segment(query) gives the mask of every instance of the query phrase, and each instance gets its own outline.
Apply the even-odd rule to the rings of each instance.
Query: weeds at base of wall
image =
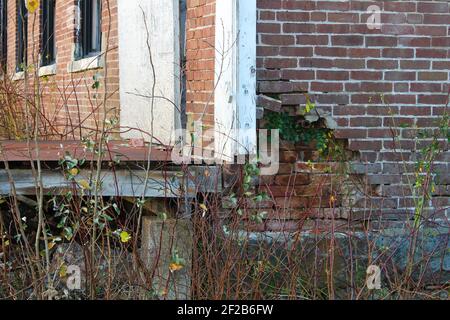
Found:
[[[341,159],[341,165],[329,170],[322,183],[331,182],[333,199],[318,186],[316,199],[328,207],[328,218],[319,218],[314,214],[317,208],[294,209],[298,218],[293,221],[285,217],[290,207],[277,208],[268,194],[259,192],[253,181],[260,175],[258,166],[248,164],[237,169],[234,184],[221,192],[218,184],[205,194],[200,184],[196,185],[198,197],[187,202],[182,198],[161,201],[155,210],[151,200],[133,200],[117,197],[101,197],[95,202],[94,189],[101,184],[93,180],[75,180],[83,168],[95,168],[95,164],[67,156],[59,164],[59,168],[74,188],[58,196],[44,197],[45,231],[48,241],[47,249],[43,237],[37,235],[36,209],[18,200],[20,196],[15,194],[1,200],[0,219],[2,263],[0,290],[2,299],[175,299],[179,297],[202,299],[448,299],[448,226],[445,221],[434,219],[432,215],[425,215],[425,205],[408,220],[388,223],[374,208],[367,207],[365,220],[348,214],[345,219],[341,214],[343,208],[337,206],[339,197],[351,197],[351,193],[345,194],[342,187],[350,179],[346,159]],[[190,212],[190,234],[184,236],[193,239],[191,249],[180,250],[177,229],[160,230],[160,243],[152,250],[166,253],[148,261],[142,251],[146,247],[138,222],[140,208],[160,223],[169,225],[186,223],[186,206]],[[410,186],[426,200],[433,188],[423,177],[432,176],[433,158],[438,149],[428,148],[423,151],[424,161],[417,164],[417,180]],[[374,265],[381,269],[381,290],[369,290],[367,268]],[[74,266],[79,267],[80,289],[68,290],[74,275],[67,271]],[[37,238],[39,245],[39,259],[29,244]],[[190,174],[188,166],[180,169],[180,177],[185,178]],[[359,186],[370,199],[370,190],[363,184]],[[47,253],[51,262],[48,275],[45,259]],[[121,163],[113,163],[109,170],[119,169]],[[339,203],[351,203],[350,199],[339,199]],[[154,168],[164,173],[167,167]],[[93,148],[98,148],[98,144],[90,143]],[[336,154],[343,155],[335,146]],[[94,227],[96,238],[92,239]],[[427,202],[419,199],[418,204]]]

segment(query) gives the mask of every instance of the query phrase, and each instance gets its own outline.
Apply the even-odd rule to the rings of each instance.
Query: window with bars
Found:
[[[17,0],[17,19],[16,42],[16,72],[23,71],[27,63],[27,52],[28,34],[27,29],[28,31],[28,12],[26,6],[25,0]]]
[[[0,0],[0,70],[4,71],[6,67],[7,51],[7,1],[5,0]]]
[[[56,59],[55,52],[55,6],[56,0],[44,0],[42,3],[42,9],[41,30],[42,34],[41,43],[41,48],[42,60],[41,62],[42,66],[46,66],[54,64]]]
[[[79,13],[76,38],[77,38],[75,58],[80,59],[97,55],[101,50],[101,0],[78,0]]]

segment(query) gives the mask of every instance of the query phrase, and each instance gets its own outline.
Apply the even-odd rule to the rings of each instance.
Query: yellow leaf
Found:
[[[207,206],[204,204],[200,204],[200,208],[205,212],[209,211],[208,210]]]
[[[48,244],[48,249],[50,250],[56,245],[54,244],[56,243],[52,242]]]
[[[79,174],[79,170],[76,168],[74,168],[69,171],[70,175],[75,176],[77,176]]]
[[[90,185],[88,181],[84,180],[81,180],[77,183],[83,188],[81,189],[88,190],[90,189]]]
[[[169,266],[170,271],[173,272],[179,271],[183,269],[184,267],[183,265],[176,263],[171,263]]]
[[[34,13],[39,7],[39,0],[27,0],[27,6],[26,4],[27,9],[30,13]]]
[[[337,199],[333,194],[330,198],[330,205],[332,206],[336,203]]]
[[[159,295],[162,297],[166,297],[168,294],[168,293],[167,289],[163,289],[161,290]]]
[[[67,276],[67,272],[68,268],[64,263],[60,268],[59,273],[60,278],[65,278]]]
[[[122,243],[126,243],[130,241],[131,239],[131,237],[129,233],[125,231],[122,231],[120,234],[121,241]]]

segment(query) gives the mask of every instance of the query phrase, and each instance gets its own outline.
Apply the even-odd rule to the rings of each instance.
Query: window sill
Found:
[[[104,59],[102,55],[97,55],[97,56],[85,58],[83,59],[72,61],[69,65],[68,71],[72,73],[75,73],[90,70],[96,69],[103,68],[104,64]]]
[[[13,77],[12,79],[13,81],[24,80],[25,78],[25,73],[22,71],[18,72],[16,72]]]
[[[56,64],[51,64],[53,65],[44,66],[40,67],[39,72],[39,77],[54,75],[55,75],[57,70],[56,68]]]

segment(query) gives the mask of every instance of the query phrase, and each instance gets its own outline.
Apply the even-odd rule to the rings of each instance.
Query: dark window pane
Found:
[[[28,34],[27,29],[28,31],[28,12],[27,12],[25,0],[17,0],[17,33],[16,67],[16,71],[23,71],[27,63],[27,52]]]
[[[55,0],[44,0],[42,8],[42,42],[41,44],[42,48],[42,65],[52,65],[55,61]]]
[[[79,13],[77,33],[77,39],[76,58],[82,58],[92,56],[98,54],[101,50],[101,4],[100,0],[79,0]]]
[[[7,1],[5,0],[0,0],[0,68],[4,71],[6,67],[7,49]]]

